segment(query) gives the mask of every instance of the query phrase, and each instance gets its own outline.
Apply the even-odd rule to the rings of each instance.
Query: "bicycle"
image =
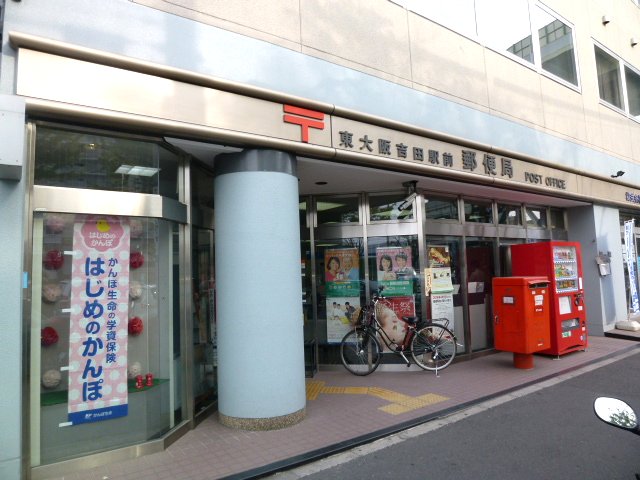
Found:
[[[373,295],[370,303],[362,307],[357,317],[353,330],[347,333],[343,338],[340,345],[340,352],[341,360],[345,368],[354,375],[364,376],[373,373],[378,367],[382,359],[383,349],[380,339],[392,353],[401,356],[409,368],[411,363],[405,354],[409,352],[417,365],[424,370],[437,372],[450,365],[455,357],[457,344],[455,335],[447,328],[449,323],[447,319],[423,322],[416,317],[402,317],[402,321],[406,324],[405,334],[402,342],[396,343],[384,330],[378,319],[378,303],[386,297],[381,296],[384,287],[380,287]]]

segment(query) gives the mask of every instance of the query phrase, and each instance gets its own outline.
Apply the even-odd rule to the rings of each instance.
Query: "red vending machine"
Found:
[[[552,241],[546,242],[511,245],[512,265],[512,276],[547,276],[551,281],[550,288],[550,323],[551,329],[550,348],[539,352],[544,354],[561,355],[578,350],[585,350],[587,346],[587,337],[586,314],[584,303],[582,263],[580,244],[576,242]]]

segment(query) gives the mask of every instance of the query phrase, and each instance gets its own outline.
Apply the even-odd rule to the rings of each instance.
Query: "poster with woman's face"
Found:
[[[413,271],[412,264],[411,247],[378,247],[376,251],[377,277],[377,281],[387,281],[398,280],[405,276],[410,276]]]
[[[357,248],[342,248],[340,249],[327,249],[324,254],[325,260],[325,273],[326,295],[329,297],[360,297],[360,283],[359,256]]]
[[[360,277],[359,268],[359,257],[357,248],[346,248],[342,249],[329,249],[325,250],[325,282],[350,281],[358,281]]]

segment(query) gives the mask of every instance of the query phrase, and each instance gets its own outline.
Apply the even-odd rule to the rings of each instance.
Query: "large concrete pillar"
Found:
[[[269,150],[249,150],[244,152],[218,156],[215,161],[214,201],[215,213],[216,309],[218,356],[218,405],[220,421],[227,426],[246,429],[269,429],[285,427],[299,422],[305,415],[305,386],[303,321],[301,301],[299,203],[295,155]]]

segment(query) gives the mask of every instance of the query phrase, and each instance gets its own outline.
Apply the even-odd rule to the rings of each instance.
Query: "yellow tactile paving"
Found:
[[[321,392],[323,386],[325,382],[317,381],[306,381],[306,396],[307,400],[315,400]]]
[[[414,397],[378,387],[348,387],[326,386],[325,382],[309,380],[306,384],[306,392],[308,400],[315,400],[320,393],[329,394],[341,394],[370,395],[384,400],[391,403],[378,409],[392,415],[396,415],[435,404],[449,399],[450,398],[430,393]]]

